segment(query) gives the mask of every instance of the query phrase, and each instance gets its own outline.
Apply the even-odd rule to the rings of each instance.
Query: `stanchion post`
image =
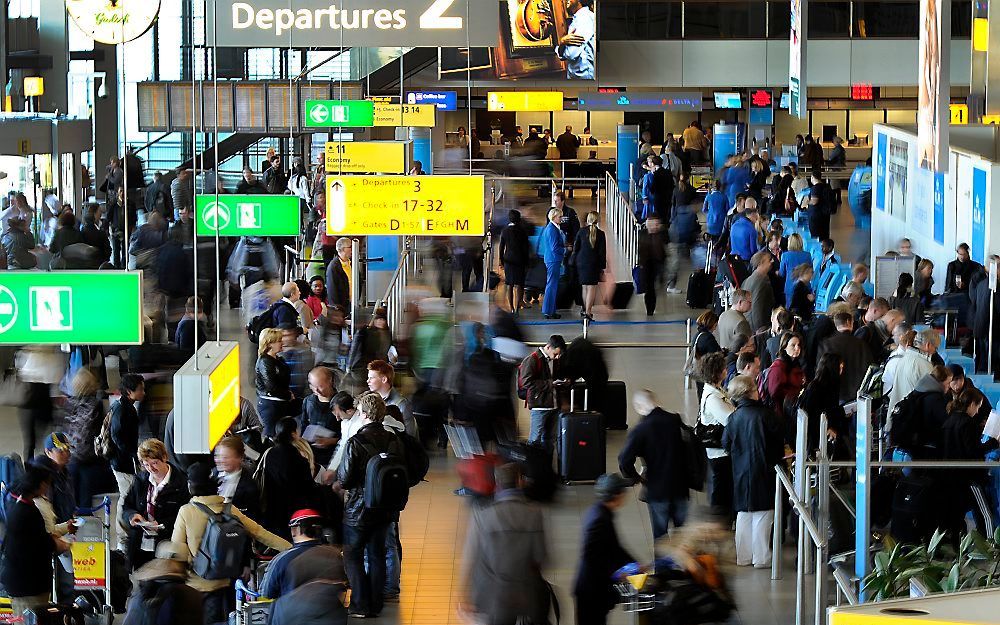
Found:
[[[827,582],[827,564],[826,549],[823,543],[828,535],[829,503],[829,481],[830,468],[827,450],[827,439],[828,417],[824,411],[820,416],[819,431],[820,442],[817,455],[818,464],[817,469],[817,506],[816,523],[820,536],[824,540],[816,545],[815,557],[816,561],[815,586],[815,625],[823,625],[826,606]]]
[[[774,517],[772,543],[772,555],[771,580],[780,580],[782,577],[782,563],[781,538],[783,534],[783,497],[784,489],[776,469],[775,480]]]
[[[871,398],[861,395],[857,399],[856,438],[856,484],[855,505],[856,509],[855,546],[855,575],[860,580],[864,580],[869,571],[870,531],[870,519],[871,463]],[[861,604],[866,601],[863,586],[859,589],[858,600]]]
[[[685,349],[685,364],[689,361],[691,356],[692,328],[691,318],[687,318],[685,323],[686,331],[686,343],[687,347]],[[690,377],[685,370],[684,381],[685,379],[685,389],[690,389],[691,385],[690,381]]]

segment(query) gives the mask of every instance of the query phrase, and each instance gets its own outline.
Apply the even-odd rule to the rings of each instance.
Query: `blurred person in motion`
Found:
[[[268,566],[260,587],[261,594],[271,599],[276,599],[286,596],[297,588],[316,579],[331,580],[343,584],[347,581],[340,548],[323,543],[324,520],[317,510],[305,508],[294,512],[288,521],[291,537],[292,547],[273,558]]]
[[[174,340],[178,347],[191,355],[207,341],[207,332],[205,324],[206,317],[203,311],[202,299],[191,296],[186,299],[184,315],[178,322],[174,336]]]
[[[103,207],[96,203],[90,203],[83,218],[83,226],[81,230],[83,242],[99,250],[98,258],[103,262],[109,262],[111,255],[111,246],[106,231],[103,229],[102,222],[104,211]]]
[[[639,232],[638,257],[642,275],[642,286],[644,290],[644,301],[647,316],[652,316],[655,312],[657,300],[656,290],[666,257],[666,234],[662,231],[660,218],[654,215],[646,219],[645,230]]]
[[[92,503],[95,495],[113,490],[113,477],[107,460],[96,455],[94,447],[94,440],[100,432],[105,414],[102,401],[103,395],[100,381],[91,368],[83,367],[78,370],[71,382],[71,395],[67,398],[64,410],[64,420],[66,432],[73,452],[68,468],[72,481],[76,501],[83,507],[89,507]]]
[[[500,267],[503,273],[503,277],[506,288],[506,297],[509,309],[514,315],[518,317],[523,297],[525,280],[530,257],[530,246],[528,237],[519,211],[511,210],[509,214],[509,222],[501,231],[498,254]]]
[[[543,314],[546,319],[558,319],[562,316],[557,313],[557,301],[558,285],[562,270],[562,264],[566,251],[565,235],[560,228],[563,213],[557,208],[548,210],[548,222],[542,231],[540,245],[542,255],[546,268],[546,282],[543,300]]]
[[[70,245],[84,242],[83,236],[82,232],[78,229],[75,215],[71,212],[65,212],[58,216],[58,226],[49,245],[49,252],[54,255],[61,253],[64,248]]]
[[[597,286],[607,265],[606,235],[598,226],[599,214],[595,211],[590,211],[586,217],[586,227],[579,230],[576,236],[570,263],[575,267],[577,278],[582,287],[584,303],[580,315],[587,319],[593,320],[593,309],[597,296]]]
[[[492,505],[472,508],[464,555],[469,605],[485,625],[513,625],[521,618],[533,623],[547,623],[550,609],[549,587],[542,574],[548,559],[544,517],[541,508],[526,499],[522,491],[523,477],[517,464],[504,464],[495,468],[496,492]]]
[[[291,538],[287,521],[295,510],[313,506],[313,470],[310,450],[307,444],[301,440],[296,419],[292,417],[284,417],[276,425],[274,443],[261,457],[254,473],[261,495],[264,506],[261,522],[269,531],[286,539]]]
[[[218,495],[251,518],[258,518],[261,505],[260,491],[246,462],[246,446],[243,440],[238,436],[228,436],[221,439],[213,451],[213,457],[215,465],[215,474],[219,483]]]
[[[24,453],[23,458],[27,460],[33,457],[39,434],[52,423],[54,414],[53,401],[51,395],[51,387],[62,380],[66,366],[65,357],[55,346],[30,346],[17,353],[15,360],[18,376],[27,386],[24,402],[20,407],[19,418]]]
[[[668,251],[666,269],[666,292],[672,294],[678,294],[683,291],[677,287],[677,282],[681,259],[689,256],[691,248],[697,241],[700,230],[698,219],[689,201],[675,204],[668,232]],[[683,179],[674,193],[683,192],[682,188],[690,190]]]
[[[350,375],[350,383],[356,384],[358,388],[364,387],[366,382],[368,364],[376,360],[384,360],[390,362],[395,360],[392,334],[388,324],[387,312],[385,308],[376,308],[370,321],[367,325],[360,327],[353,338],[347,361],[347,370]]]
[[[191,625],[203,622],[203,597],[201,593],[187,584],[189,551],[186,545],[163,541],[156,546],[155,558],[134,572],[136,589],[129,598],[123,625],[145,625],[150,622],[159,625]]]
[[[581,556],[573,589],[576,605],[576,625],[606,625],[608,615],[617,603],[618,597],[613,585],[613,576],[621,567],[636,561],[620,543],[614,523],[614,513],[625,504],[632,481],[616,473],[602,475],[598,478],[594,488],[598,501],[588,510],[583,519]]]

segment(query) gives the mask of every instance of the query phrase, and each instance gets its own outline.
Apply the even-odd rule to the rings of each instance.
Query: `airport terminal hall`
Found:
[[[1000,625],[1000,0],[0,0],[0,625],[760,625]]]

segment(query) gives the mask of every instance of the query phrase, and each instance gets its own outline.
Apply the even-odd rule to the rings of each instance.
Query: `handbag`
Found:
[[[695,437],[707,448],[722,448],[722,439],[724,432],[724,426],[720,424],[705,424],[701,422],[699,417],[694,429]]]
[[[687,358],[684,365],[683,371],[686,377],[697,377],[695,374],[695,367],[697,363],[696,351],[695,347],[703,331],[696,335],[688,352]]]

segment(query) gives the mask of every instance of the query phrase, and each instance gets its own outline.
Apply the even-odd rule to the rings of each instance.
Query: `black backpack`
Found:
[[[248,339],[255,344],[259,343],[260,334],[263,330],[275,327],[274,314],[279,306],[292,306],[283,300],[279,300],[270,306],[267,310],[251,319],[246,328]]]
[[[910,452],[922,446],[922,427],[923,421],[920,415],[921,402],[926,393],[917,391],[913,391],[896,404],[889,418],[890,422],[889,436],[891,445]]]
[[[708,471],[708,460],[705,446],[696,434],[695,430],[681,421],[680,425],[682,442],[684,446],[684,460],[689,479],[688,487],[699,492],[704,489]]]
[[[370,455],[366,468],[364,498],[364,504],[366,508],[383,512],[400,512],[404,509],[408,499],[410,479],[407,473],[406,459],[397,454],[388,452],[379,452],[369,444],[359,439],[359,443]]]
[[[411,487],[416,485],[423,481],[429,470],[429,457],[419,440],[405,432],[397,433],[397,437],[403,445],[405,452],[405,462],[408,479],[408,485]]]
[[[225,503],[221,512],[217,514],[204,504],[197,502],[191,502],[208,516],[208,522],[197,552],[194,556],[192,567],[194,573],[207,580],[239,578],[243,570],[244,557],[249,541],[247,531],[237,517],[233,515],[231,503]]]

